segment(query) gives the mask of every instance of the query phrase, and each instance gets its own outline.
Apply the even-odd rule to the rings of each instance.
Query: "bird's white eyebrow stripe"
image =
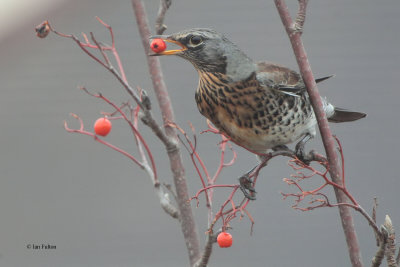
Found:
[[[218,35],[218,33],[211,29],[197,28],[195,29],[193,29],[180,32],[173,34],[173,37],[176,39],[181,39],[186,38],[191,35],[200,35],[206,38],[212,38],[216,35]]]

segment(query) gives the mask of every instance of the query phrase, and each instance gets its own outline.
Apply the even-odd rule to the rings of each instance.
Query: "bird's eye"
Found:
[[[198,36],[194,35],[196,36],[192,36],[190,39],[190,44],[195,46],[200,44],[202,41],[202,37]]]

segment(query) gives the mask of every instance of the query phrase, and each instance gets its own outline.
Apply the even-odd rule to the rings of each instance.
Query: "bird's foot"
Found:
[[[250,200],[254,200],[256,199],[255,195],[256,193],[255,189],[253,185],[253,182],[250,177],[251,177],[252,173],[260,166],[258,165],[256,165],[256,166],[246,173],[239,178],[240,188],[246,198]]]
[[[311,159],[310,155],[307,155],[304,150],[304,145],[298,145],[300,144],[299,142],[296,146],[295,151],[295,156],[306,165],[308,165],[310,164],[312,159]]]
[[[305,152],[305,144],[313,137],[309,134],[307,134],[296,144],[295,149],[295,154],[298,159],[304,163],[304,164],[309,165],[312,160],[312,156],[311,154],[310,156],[311,152],[308,156]]]
[[[240,189],[241,189],[245,197],[250,200],[256,200],[255,193],[256,195],[256,192],[253,185],[252,186],[252,181],[249,176],[249,173],[247,173],[239,178],[240,185]]]

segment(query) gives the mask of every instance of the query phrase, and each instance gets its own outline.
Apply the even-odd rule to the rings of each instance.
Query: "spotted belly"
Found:
[[[254,152],[263,153],[267,150],[279,145],[285,145],[294,142],[307,133],[314,135],[316,122],[314,114],[306,96],[300,97],[288,96],[261,88],[252,79],[246,83],[236,84],[232,86],[225,86],[223,81],[220,83],[203,79],[200,79],[199,86],[196,92],[196,100],[198,108],[201,114],[208,118],[219,130],[231,138],[233,142]]]
[[[286,145],[294,142],[298,140],[303,136],[308,133],[315,136],[315,129],[316,121],[314,116],[302,120],[296,123],[292,121],[292,117],[289,115],[279,120],[278,119],[269,124],[262,124],[259,126],[256,125],[257,121],[255,121],[244,123],[240,127],[235,119],[228,116],[223,110],[219,110],[214,117],[206,115],[218,129],[227,135],[237,144],[245,148],[258,153],[265,153],[267,150],[279,145]]]

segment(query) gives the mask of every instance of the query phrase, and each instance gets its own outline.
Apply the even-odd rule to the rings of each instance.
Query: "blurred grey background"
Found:
[[[96,15],[113,26],[119,52],[131,84],[145,88],[153,100],[154,112],[160,119],[130,1],[83,0],[79,1],[3,1],[0,32],[0,126],[0,266],[188,266],[186,250],[178,224],[161,210],[149,180],[140,169],[118,153],[102,146],[88,137],[67,133],[63,128],[64,119],[77,128],[77,124],[69,115],[70,111],[79,114],[89,130],[101,111],[110,111],[109,107],[77,89],[77,85],[84,85],[95,92],[99,91],[118,103],[130,98],[111,75],[87,56],[71,41],[52,35],[43,40],[35,37],[34,27],[47,18],[58,31],[77,34],[93,31],[99,39],[109,42],[107,32],[95,19]],[[372,0],[336,1],[310,1],[303,38],[315,76],[337,75],[319,86],[322,93],[338,106],[366,112],[367,118],[351,124],[332,125],[332,129],[342,142],[345,151],[347,181],[349,189],[364,208],[371,211],[374,196],[379,200],[378,223],[382,224],[385,214],[390,214],[397,231],[400,232],[400,210],[398,156],[400,149],[399,132],[400,20],[400,2],[396,0],[376,1]],[[292,191],[281,179],[291,174],[285,158],[275,159],[263,170],[257,185],[257,200],[248,207],[255,220],[254,232],[251,236],[248,218],[232,221],[234,244],[229,250],[215,247],[209,266],[350,266],[337,209],[327,208],[306,212],[294,211],[290,200],[283,200],[280,192]],[[169,33],[192,27],[212,27],[225,34],[256,60],[270,60],[298,69],[290,45],[273,1],[210,0],[192,1],[174,1],[166,19]],[[186,122],[191,121],[199,132],[207,127],[195,105],[194,92],[197,85],[197,74],[189,63],[173,56],[161,58],[167,85],[174,105],[177,122],[188,129]],[[361,215],[354,213],[355,220],[364,261],[368,265],[376,250],[373,232]],[[238,177],[255,164],[256,157],[236,147],[239,154],[237,163],[222,173],[220,183],[236,183]],[[199,151],[212,172],[216,169],[218,136],[209,134],[199,136]],[[141,127],[155,154],[159,173],[163,182],[172,183],[171,176],[163,148],[147,129]],[[135,153],[134,142],[127,127],[121,122],[116,122],[107,140]],[[193,205],[200,236],[204,242],[207,221],[203,198],[198,209]],[[186,153],[184,153],[190,193],[194,194],[201,186]],[[146,7],[153,26],[159,0],[147,0]],[[29,244],[48,244],[57,246],[55,250],[27,250]],[[216,192],[215,207],[219,206],[227,191]],[[318,138],[308,144],[308,148],[323,149]],[[297,1],[289,1],[294,12]]]

